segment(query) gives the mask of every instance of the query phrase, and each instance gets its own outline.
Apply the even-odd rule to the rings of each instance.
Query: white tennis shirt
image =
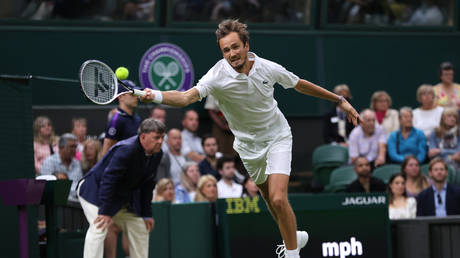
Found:
[[[286,119],[279,109],[276,101],[273,96],[274,92],[274,84],[278,83],[286,89],[295,87],[300,78],[280,65],[271,61],[259,57],[255,54],[249,51],[248,58],[254,63],[248,75],[235,71],[227,61],[223,59],[216,63],[199,81],[195,87],[199,92],[201,99],[211,94],[215,99],[219,108],[227,119],[230,129],[239,141],[265,141],[277,137],[291,134],[290,128]]]

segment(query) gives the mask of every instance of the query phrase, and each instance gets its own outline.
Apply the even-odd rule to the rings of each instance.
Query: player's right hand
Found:
[[[143,102],[148,103],[151,103],[154,99],[154,95],[153,90],[149,88],[145,88],[143,91],[145,92],[145,95],[138,98]]]
[[[110,216],[100,214],[94,221],[94,225],[95,224],[97,229],[101,229],[103,231],[107,229],[113,222]]]

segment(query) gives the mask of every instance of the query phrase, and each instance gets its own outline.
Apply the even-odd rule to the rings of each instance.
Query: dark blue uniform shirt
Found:
[[[127,113],[118,107],[117,112],[112,118],[109,122],[106,128],[105,137],[111,139],[118,141],[123,140],[138,134],[137,133],[138,128],[142,121],[140,117],[136,113],[132,116]]]
[[[152,217],[151,201],[155,184],[155,179],[156,171],[162,156],[162,151],[150,156],[146,155],[137,135],[119,142],[112,147],[103,158],[83,177],[84,181],[80,186],[80,196],[87,201],[99,207],[99,214],[114,216],[121,208],[125,207],[130,211],[141,217]]]

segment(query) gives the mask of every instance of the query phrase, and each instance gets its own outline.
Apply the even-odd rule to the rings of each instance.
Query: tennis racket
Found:
[[[102,62],[97,60],[88,60],[83,63],[80,69],[79,75],[80,87],[84,94],[88,99],[96,104],[103,105],[110,103],[120,95],[129,93],[135,96],[144,96],[145,92],[140,90],[134,89],[119,80],[109,66]],[[122,86],[128,91],[118,92],[118,85]]]

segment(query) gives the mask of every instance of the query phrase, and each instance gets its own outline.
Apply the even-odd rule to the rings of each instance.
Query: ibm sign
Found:
[[[301,257],[333,257],[386,258],[391,257],[390,223],[388,217],[388,203],[386,194],[330,194],[298,195],[290,196],[290,201],[296,215],[299,229],[308,231],[310,238],[309,243],[301,252]],[[219,251],[219,258],[234,258],[275,257],[276,246],[282,242],[279,231],[270,214],[262,198],[252,199],[238,199],[231,199],[219,200],[217,206],[218,215],[219,237],[223,242]]]

